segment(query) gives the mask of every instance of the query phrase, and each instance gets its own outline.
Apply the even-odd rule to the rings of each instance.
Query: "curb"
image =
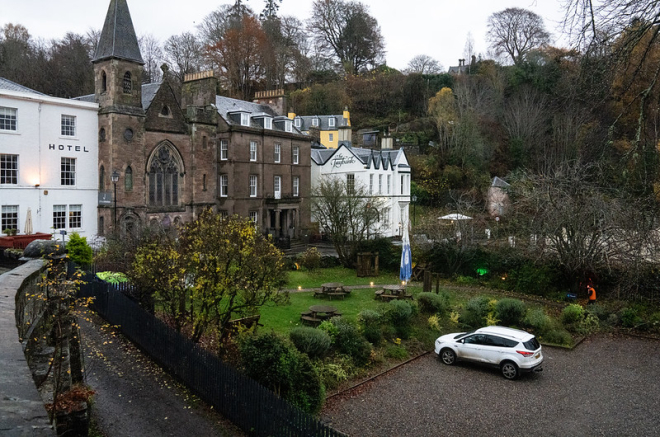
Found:
[[[339,395],[344,394],[358,387],[374,380],[407,364],[431,353],[433,351],[428,351],[420,354],[407,360],[381,372],[371,377],[357,383],[345,389],[338,392],[332,394],[326,397],[326,401],[330,399]]]

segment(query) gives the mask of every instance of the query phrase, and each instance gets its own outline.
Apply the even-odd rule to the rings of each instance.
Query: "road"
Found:
[[[176,436],[215,437],[244,436],[241,431],[186,390],[126,339],[99,317],[87,314],[80,318],[85,361],[86,381],[95,391],[93,403],[93,414],[99,429],[108,437],[155,437]]]
[[[545,357],[544,372],[537,374],[524,375],[519,381],[507,381],[497,371],[464,362],[451,367],[441,363],[434,354],[426,355],[350,393],[330,400],[321,415],[336,429],[352,436],[459,436],[473,435],[484,436],[647,436],[660,435],[660,341],[626,337],[599,336],[586,340],[573,350],[544,348]]]

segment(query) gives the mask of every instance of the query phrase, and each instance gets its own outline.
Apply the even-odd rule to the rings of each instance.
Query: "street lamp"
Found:
[[[111,180],[114,186],[114,212],[113,231],[116,232],[117,226],[117,183],[119,179],[119,173],[115,170],[114,170],[111,175]]]
[[[411,197],[413,204],[413,226],[415,226],[416,216],[416,205],[417,197],[418,196],[414,195]]]

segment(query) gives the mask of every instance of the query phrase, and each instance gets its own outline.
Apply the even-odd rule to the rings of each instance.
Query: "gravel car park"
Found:
[[[660,435],[660,341],[630,337],[598,336],[586,339],[574,350],[544,347],[544,372],[530,374],[516,382],[503,379],[499,370],[463,362],[450,366],[444,365],[434,353],[430,353],[364,385],[329,400],[321,416],[336,429],[352,436],[420,436],[443,435],[515,436],[522,435],[567,436],[638,436]]]

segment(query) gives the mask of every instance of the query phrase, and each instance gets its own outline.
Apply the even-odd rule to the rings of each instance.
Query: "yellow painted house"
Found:
[[[345,108],[342,115],[325,115],[301,116],[294,113],[289,113],[288,117],[292,119],[296,128],[306,134],[310,134],[310,131],[317,129],[319,133],[319,141],[324,147],[336,149],[340,143],[351,143],[351,133],[350,114],[347,108]]]

